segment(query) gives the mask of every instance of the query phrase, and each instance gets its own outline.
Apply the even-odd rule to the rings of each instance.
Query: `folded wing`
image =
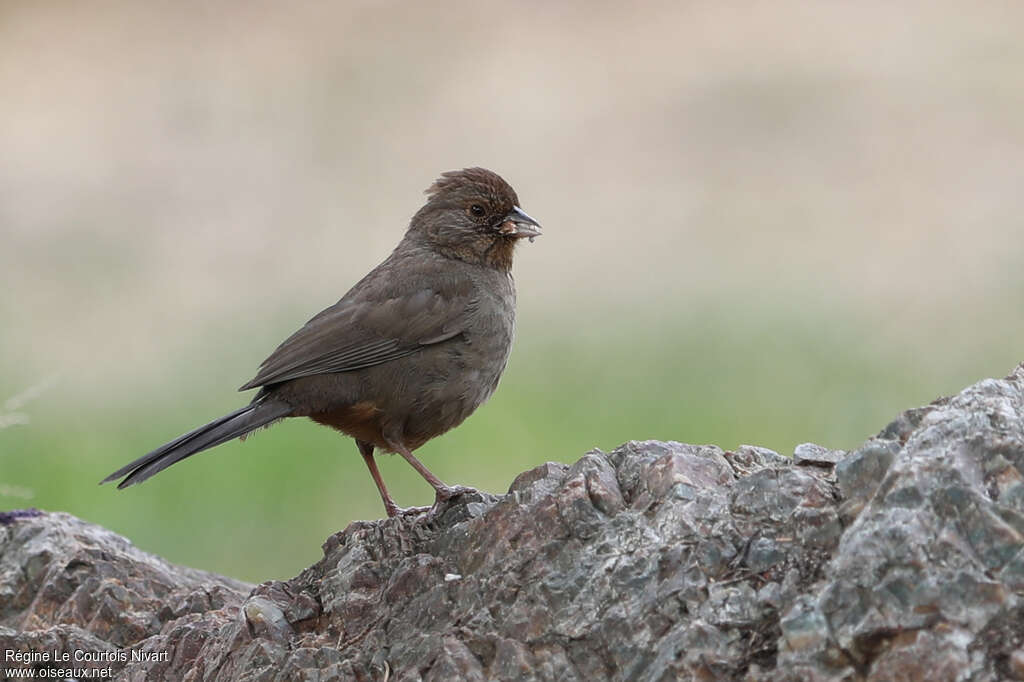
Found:
[[[466,321],[478,303],[468,283],[464,286],[448,286],[443,294],[430,287],[410,285],[404,292],[392,286],[375,295],[372,287],[356,287],[362,291],[359,296],[347,296],[312,319],[285,341],[263,362],[257,375],[238,390],[243,390],[275,384],[305,376],[352,371],[388,362],[415,353],[424,347],[450,340],[464,331]]]

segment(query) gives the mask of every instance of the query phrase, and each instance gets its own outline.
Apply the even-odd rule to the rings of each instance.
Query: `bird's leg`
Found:
[[[418,513],[427,509],[418,507],[410,508],[402,508],[398,506],[390,495],[388,491],[374,459],[374,445],[363,441],[356,440],[357,446],[368,468],[381,496],[388,517],[394,517],[401,514],[405,514]]]
[[[374,445],[363,441],[356,440],[357,446],[367,466],[381,496],[388,517],[393,517],[397,515],[399,508],[388,492],[385,484],[374,459]]]
[[[436,509],[439,503],[446,501],[466,492],[469,492],[473,489],[462,486],[449,486],[445,484],[427,469],[425,465],[416,458],[409,449],[400,442],[387,441],[391,448],[405,459],[435,490],[435,503],[432,509]]]

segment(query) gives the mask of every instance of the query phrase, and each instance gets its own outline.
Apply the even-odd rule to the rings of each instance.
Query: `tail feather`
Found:
[[[192,455],[246,434],[290,414],[291,408],[282,402],[261,400],[248,405],[185,434],[145,455],[114,472],[102,480],[101,484],[125,477],[118,485],[119,489],[140,483],[170,466]]]

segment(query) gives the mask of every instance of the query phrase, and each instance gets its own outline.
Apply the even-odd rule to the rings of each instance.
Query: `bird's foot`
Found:
[[[458,497],[464,494],[478,492],[473,488],[462,486],[444,486],[436,488],[435,503],[431,506],[425,519],[430,521],[444,513],[449,507],[448,503]]]
[[[474,488],[458,485],[453,486],[443,486],[436,489],[435,502],[434,507],[437,507],[439,503],[447,501],[466,493],[478,492]]]
[[[386,512],[389,518],[400,516],[417,516],[426,512],[424,519],[428,521],[433,519],[445,510],[448,502],[463,494],[479,492],[473,488],[462,486],[443,486],[436,489],[435,500],[434,504],[428,507],[424,506],[410,507],[400,507],[393,503],[386,505]]]
[[[392,505],[385,508],[388,517],[391,518],[399,516],[413,516],[422,514],[422,513],[431,511],[433,507],[424,506],[406,507],[400,507],[396,505]]]

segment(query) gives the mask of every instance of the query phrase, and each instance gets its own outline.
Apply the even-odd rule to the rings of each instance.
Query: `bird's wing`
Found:
[[[340,301],[316,316],[279,346],[262,364],[257,375],[238,390],[244,390],[317,374],[347,372],[383,363],[412,354],[424,347],[451,339],[464,331],[467,319],[478,304],[474,290],[469,282],[459,285],[448,280],[442,288],[398,283],[376,291],[371,282],[360,283]],[[413,283],[420,278],[410,278]]]

